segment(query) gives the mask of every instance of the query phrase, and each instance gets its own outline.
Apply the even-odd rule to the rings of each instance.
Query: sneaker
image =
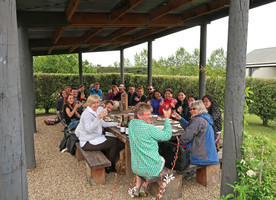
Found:
[[[133,189],[133,193],[134,197],[139,197],[139,188],[134,187]]]
[[[141,186],[140,188],[139,195],[143,197],[146,195],[146,191],[144,190],[146,190],[144,186]]]

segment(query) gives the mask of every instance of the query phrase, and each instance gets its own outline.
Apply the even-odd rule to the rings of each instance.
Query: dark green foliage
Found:
[[[248,103],[249,113],[255,114],[263,120],[265,126],[269,120],[275,119],[276,113],[276,79],[267,79],[247,78],[246,87],[250,87],[250,89],[255,94],[250,96],[252,101],[254,102]],[[35,84],[36,108],[43,108],[47,111],[51,108],[55,108],[56,103],[59,92],[67,85],[78,88],[79,82],[78,74],[35,74],[34,78]],[[153,76],[153,84],[154,88],[160,89],[163,93],[166,88],[171,88],[173,91],[175,99],[179,90],[186,90],[187,95],[196,94],[198,97],[198,77],[194,76],[166,76],[160,75],[158,76]],[[103,91],[105,97],[112,85],[120,85],[120,73],[100,73],[98,74],[83,75],[84,84],[89,95],[88,88],[91,83],[100,82],[100,87]],[[221,77],[208,77],[206,81],[206,93],[213,95],[222,110],[224,109],[224,96],[225,78]],[[127,89],[131,85],[137,86],[142,85],[145,89],[147,86],[147,75],[137,75],[125,73],[125,85]]]
[[[251,99],[253,102],[249,103],[249,112],[258,116],[263,120],[263,125],[267,125],[268,124],[268,120],[272,120],[276,118],[276,79],[267,79],[251,78],[247,78],[247,82],[246,83],[248,87],[249,85],[254,94]]]

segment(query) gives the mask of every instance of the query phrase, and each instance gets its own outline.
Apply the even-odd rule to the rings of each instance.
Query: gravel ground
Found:
[[[52,115],[53,116],[40,116],[36,117],[37,133],[34,134],[36,161],[36,168],[29,170],[27,174],[28,178],[28,184],[29,200],[67,200],[108,199],[112,199],[112,195],[116,199],[133,199],[126,193],[133,183],[133,180],[126,179],[125,175],[117,175],[116,186],[115,183],[115,173],[106,174],[106,185],[89,186],[85,176],[85,161],[77,162],[75,158],[68,153],[61,153],[58,147],[60,142],[63,137],[63,127],[61,123],[51,126],[44,125],[44,119],[56,116]],[[182,199],[204,200],[215,199],[219,196],[220,187],[207,188],[197,183],[194,177],[189,180],[183,179],[182,194]],[[143,199],[154,199],[156,198],[150,195]],[[116,192],[113,192],[115,186]]]

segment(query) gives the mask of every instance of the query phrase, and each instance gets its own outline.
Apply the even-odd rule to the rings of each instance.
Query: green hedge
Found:
[[[78,88],[79,78],[77,74],[43,74],[39,73],[34,75],[36,103],[36,108],[46,109],[46,113],[51,108],[55,108],[55,107],[59,92],[67,85]],[[276,79],[268,79],[246,78],[246,87],[250,87],[254,94],[251,98],[254,102],[249,104],[249,112],[258,115],[266,125],[267,121],[275,118],[276,114]],[[163,91],[167,88],[171,88],[174,92],[174,97],[176,97],[179,90],[184,89],[188,95],[193,94],[198,95],[198,77],[184,76],[153,76],[153,86]],[[116,73],[106,73],[104,74],[91,74],[83,76],[85,86],[88,93],[88,87],[91,83],[100,82],[100,87],[105,95],[112,85],[120,85],[120,74]],[[221,77],[214,78],[207,78],[206,85],[206,92],[213,95],[223,110],[224,102],[224,89],[225,79]],[[142,85],[147,88],[147,75],[136,75],[125,73],[125,79],[126,87],[133,85],[137,86]]]

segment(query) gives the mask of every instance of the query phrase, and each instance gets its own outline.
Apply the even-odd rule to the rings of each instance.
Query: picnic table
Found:
[[[133,173],[131,169],[131,159],[130,146],[129,142],[128,135],[124,134],[121,134],[119,127],[106,127],[105,130],[113,134],[120,140],[125,144],[125,152],[126,170],[126,174],[129,178],[133,177]],[[120,122],[120,116],[123,115],[128,115],[133,116],[133,111],[129,110],[125,110],[121,112],[119,111],[112,111],[110,116],[111,120],[117,122],[115,121]],[[184,133],[184,129],[180,126],[179,122],[175,120],[170,120],[173,130],[172,137],[181,135]],[[153,115],[152,119],[151,120],[155,126],[161,129],[163,128],[164,124],[164,118],[160,119]]]

